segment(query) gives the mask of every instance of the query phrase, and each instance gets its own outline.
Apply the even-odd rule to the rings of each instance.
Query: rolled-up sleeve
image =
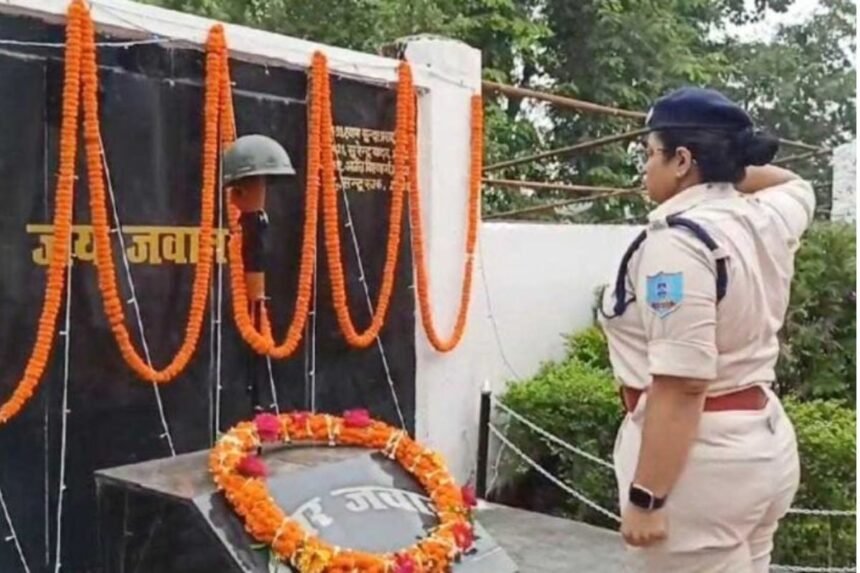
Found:
[[[793,241],[798,241],[809,226],[813,219],[816,206],[816,200],[814,190],[811,184],[807,181],[797,178],[782,184],[761,190],[754,195],[755,199],[764,205],[768,206],[780,220],[789,239]]]
[[[716,319],[716,265],[712,254],[704,244],[684,229],[667,228],[649,232],[642,254],[637,275],[637,296],[648,343],[649,374],[708,380],[714,380],[717,376]]]

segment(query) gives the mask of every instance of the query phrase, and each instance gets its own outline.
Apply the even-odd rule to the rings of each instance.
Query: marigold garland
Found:
[[[338,323],[348,343],[354,347],[364,348],[372,344],[383,327],[392,296],[396,269],[399,257],[405,187],[407,174],[407,157],[409,145],[409,107],[413,92],[411,69],[407,62],[401,62],[398,71],[398,86],[395,133],[394,172],[392,180],[386,256],[379,293],[370,324],[364,332],[357,332],[351,317],[345,285],[340,241],[337,187],[335,183],[335,157],[333,145],[333,135],[334,129],[331,110],[330,83],[327,78],[323,105],[322,148],[323,192],[323,209],[325,232],[325,242],[331,286],[332,299]]]
[[[189,364],[198,344],[208,293],[213,254],[214,191],[218,150],[236,139],[229,64],[222,26],[214,25],[207,40],[204,127],[203,180],[201,194],[200,256],[195,273],[189,316],[182,345],[169,364],[158,371],[137,354],[126,326],[123,308],[116,285],[107,214],[97,96],[98,84],[94,25],[83,0],[72,0],[68,14],[60,162],[54,219],[54,244],[36,342],[23,376],[11,398],[0,407],[0,424],[12,418],[34,394],[51,352],[56,321],[60,309],[70,243],[78,117],[83,97],[84,136],[90,191],[90,207],[95,236],[98,279],[105,311],[123,358],[140,377],[160,384],[174,379]],[[422,323],[433,347],[443,352],[453,349],[462,339],[469,306],[477,229],[482,151],[482,110],[480,96],[473,96],[469,212],[464,275],[459,312],[451,339],[442,340],[435,330],[429,298],[417,172],[416,117],[414,88],[408,62],[400,63],[399,74],[392,191],[386,259],[378,300],[369,326],[363,333],[356,330],[349,311],[340,246],[330,83],[325,55],[317,51],[313,56],[308,117],[308,154],[305,217],[297,302],[284,342],[276,346],[265,307],[259,331],[251,321],[241,258],[241,232],[236,205],[229,204],[231,281],[234,315],[241,335],[257,352],[281,359],[291,355],[300,343],[309,312],[317,239],[319,196],[322,192],[326,251],[332,282],[332,298],[339,325],[350,345],[366,348],[375,340],[383,326],[392,295],[399,250],[404,192],[408,192],[413,251]]]
[[[302,412],[281,415],[261,414],[252,422],[242,422],[221,437],[210,454],[209,465],[216,484],[244,522],[246,529],[255,540],[269,545],[280,559],[291,564],[300,573],[379,573],[408,571],[416,573],[440,573],[449,571],[452,562],[473,545],[474,536],[470,513],[475,497],[467,488],[458,488],[439,455],[419,445],[404,432],[371,419],[365,410],[352,410],[340,417]],[[253,454],[266,441],[299,444],[327,444],[331,446],[355,446],[378,450],[395,459],[420,482],[429,495],[440,522],[422,541],[396,553],[377,554],[348,549],[341,550],[310,534],[281,510],[268,491],[264,480],[265,466]]]
[[[315,51],[312,62],[308,128],[308,158],[305,218],[297,302],[285,341],[277,347],[272,339],[267,311],[264,306],[260,329],[256,328],[251,318],[241,255],[241,228],[238,222],[240,211],[233,205],[229,205],[231,238],[229,248],[234,317],[242,338],[259,353],[282,359],[291,355],[299,345],[308,315],[312,284],[312,268],[316,253],[316,239],[318,198],[321,186],[325,246],[330,277],[332,300],[338,323],[348,343],[362,349],[373,343],[384,324],[392,296],[399,251],[404,192],[408,192],[413,254],[422,323],[432,346],[440,352],[448,352],[458,345],[464,334],[471,297],[474,257],[478,229],[483,149],[483,112],[481,95],[473,95],[471,103],[471,146],[466,253],[459,308],[452,336],[443,340],[434,325],[420,209],[420,192],[418,179],[415,93],[409,63],[401,62],[399,69],[393,176],[386,257],[380,289],[370,324],[364,332],[358,332],[351,318],[345,284],[340,241],[330,81],[325,55]],[[225,57],[222,69],[221,116],[223,120],[221,136],[222,146],[235,140],[230,76]]]
[[[201,220],[199,238],[199,257],[195,272],[188,320],[182,345],[166,368],[155,370],[135,349],[125,323],[125,315],[116,282],[107,212],[98,106],[98,74],[96,56],[94,25],[88,11],[84,17],[82,76],[85,144],[90,195],[90,207],[95,239],[97,275],[105,312],[123,358],[141,378],[158,383],[170,382],[188,365],[196,349],[206,308],[213,257],[214,190],[218,157],[218,126],[220,71],[220,62],[225,50],[223,28],[218,24],[210,30],[206,48],[206,76],[201,203]]]
[[[415,98],[410,98],[409,164],[410,168],[409,187],[409,213],[411,225],[413,258],[417,279],[417,290],[422,323],[430,343],[437,351],[447,352],[455,348],[463,338],[470,303],[473,272],[474,253],[477,240],[478,219],[481,193],[481,179],[483,152],[483,111],[481,95],[473,95],[471,101],[471,152],[468,215],[466,243],[466,256],[459,308],[452,335],[447,339],[441,339],[434,323],[430,298],[430,288],[425,255],[424,233],[420,209],[421,205],[418,171],[416,125],[417,116]]]
[[[33,395],[42,377],[52,350],[57,319],[65,289],[65,275],[69,256],[72,227],[78,120],[80,104],[80,87],[83,20],[86,9],[82,0],[73,0],[68,8],[67,17],[60,145],[60,160],[53,219],[53,250],[47,273],[47,283],[34,346],[21,379],[12,395],[0,408],[0,424],[7,422],[17,415]]]
[[[264,305],[259,331],[254,325],[250,313],[241,252],[242,231],[239,222],[240,211],[233,203],[229,207],[230,232],[229,253],[234,318],[241,335],[256,352],[276,358],[285,358],[293,354],[301,342],[311,304],[317,246],[318,211],[320,188],[320,159],[321,155],[320,134],[328,74],[326,58],[321,52],[315,52],[312,61],[309,90],[310,100],[308,107],[308,146],[305,215],[298,284],[298,292],[293,315],[283,343],[279,345],[274,344],[267,312]],[[221,112],[224,122],[222,129],[222,145],[227,146],[236,137],[228,61],[224,58],[221,97]]]

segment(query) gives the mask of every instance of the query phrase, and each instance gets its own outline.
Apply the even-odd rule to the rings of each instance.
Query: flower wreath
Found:
[[[471,509],[476,503],[474,491],[469,487],[458,488],[440,456],[416,443],[405,432],[371,418],[366,410],[349,410],[341,417],[303,412],[277,415],[260,413],[252,422],[241,422],[220,438],[210,454],[210,468],[218,488],[244,521],[246,529],[255,540],[270,546],[279,559],[290,564],[301,573],[442,573],[450,570],[451,565],[473,546],[474,538]],[[414,476],[428,493],[439,522],[425,537],[412,546],[393,553],[379,554],[337,548],[304,530],[301,525],[284,514],[270,494],[264,479],[268,470],[257,452],[264,442],[280,442],[286,444],[326,444],[330,446],[357,446],[380,451]]]

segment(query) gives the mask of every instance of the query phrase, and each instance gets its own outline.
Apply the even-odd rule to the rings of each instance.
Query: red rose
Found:
[[[293,424],[304,429],[309,419],[309,413],[305,412],[295,412],[290,414]]]
[[[415,573],[416,569],[414,559],[409,555],[395,555],[395,564],[394,573]]]
[[[366,428],[372,424],[372,420],[369,413],[366,409],[345,410],[343,417],[346,427],[357,428]]]
[[[277,416],[269,413],[263,413],[257,415],[254,419],[258,434],[262,441],[267,442],[277,441],[279,439],[280,431],[280,421]]]
[[[249,477],[265,477],[268,473],[266,465],[260,458],[255,455],[249,455],[244,457],[237,466],[237,471],[242,475]]]
[[[477,499],[474,487],[470,485],[466,485],[461,488],[461,494],[464,504],[468,507],[472,508],[477,506]]]
[[[462,523],[456,523],[452,530],[454,535],[456,544],[460,549],[465,550],[471,547],[474,542],[474,536],[472,528],[468,524]]]

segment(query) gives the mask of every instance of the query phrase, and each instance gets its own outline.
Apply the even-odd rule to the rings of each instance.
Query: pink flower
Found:
[[[343,417],[346,427],[359,428],[364,428],[370,426],[373,422],[367,409],[354,409],[345,411]]]
[[[462,523],[456,523],[452,529],[455,539],[456,544],[460,549],[465,550],[471,547],[474,542],[474,536],[472,528],[468,524]]]
[[[241,460],[236,469],[242,475],[249,477],[265,477],[268,473],[266,465],[260,458],[255,455],[248,455]]]
[[[461,488],[461,495],[464,503],[467,507],[472,508],[477,506],[477,500],[476,493],[474,487],[470,485],[466,485]]]
[[[409,555],[395,555],[395,564],[394,573],[415,573],[416,569],[414,559]]]
[[[280,421],[277,416],[269,413],[258,414],[254,419],[254,422],[257,428],[258,435],[263,442],[272,442],[278,440],[280,433]]]

